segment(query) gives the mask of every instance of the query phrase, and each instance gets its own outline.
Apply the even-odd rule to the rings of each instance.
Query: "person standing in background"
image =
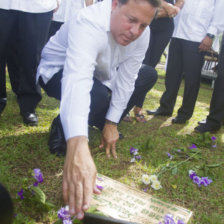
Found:
[[[18,76],[18,84],[17,99],[19,106],[21,115],[25,124],[30,125],[37,125],[38,119],[35,110],[38,103],[41,99],[41,94],[40,89],[36,85],[36,70],[39,63],[41,51],[46,42],[49,31],[50,22],[53,14],[53,10],[57,8],[59,4],[57,0],[47,0],[43,1],[35,0],[14,0],[16,1],[1,0],[0,3],[0,66],[4,65],[4,61],[8,60],[6,55],[10,55],[12,50],[10,46],[16,46],[16,51],[18,54],[18,72],[14,75]],[[2,80],[5,75],[5,69],[1,69],[0,74]],[[1,97],[0,95],[0,105],[1,103]]]
[[[223,33],[221,49],[219,56],[218,72],[218,76],[215,82],[214,89],[212,97],[210,104],[210,108],[209,113],[205,122],[199,122],[199,126],[195,127],[195,131],[200,133],[209,132],[214,132],[219,130],[224,120],[224,35]]]
[[[223,12],[220,10],[224,8],[224,0],[197,0],[199,1],[191,0],[185,0],[184,7],[175,19],[175,26],[173,36],[169,48],[168,60],[166,73],[165,84],[166,89],[160,100],[160,107],[156,110],[148,111],[149,114],[164,116],[172,116],[173,110],[176,102],[178,91],[184,74],[185,85],[182,105],[179,109],[176,117],[172,119],[172,123],[183,124],[190,119],[193,113],[200,86],[201,70],[204,59],[204,52],[210,50],[215,36],[220,32],[220,27],[222,27],[223,19]]]
[[[150,39],[149,46],[146,53],[145,59],[144,59],[143,63],[148,65],[154,67],[158,64],[162,54],[164,51],[172,36],[174,28],[174,23],[173,19],[180,11],[184,4],[184,0],[177,0],[175,4],[174,5],[174,0],[163,0],[162,5],[158,11],[158,12],[155,19],[154,19],[150,25]]]

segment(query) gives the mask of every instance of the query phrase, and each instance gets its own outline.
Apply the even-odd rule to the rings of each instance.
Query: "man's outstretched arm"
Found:
[[[70,215],[76,215],[78,219],[82,219],[84,216],[84,212],[89,208],[92,197],[92,193],[100,194],[100,191],[96,187],[96,175],[97,171],[89,149],[87,137],[83,136],[79,136],[72,138],[67,141],[67,151],[64,165],[63,180],[63,197],[66,204],[69,205]]]

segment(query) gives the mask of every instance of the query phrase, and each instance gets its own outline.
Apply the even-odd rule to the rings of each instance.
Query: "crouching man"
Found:
[[[160,0],[105,0],[96,4],[83,9],[69,21],[63,25],[59,31],[52,37],[43,50],[40,64],[38,70],[37,78],[40,84],[45,90],[47,94],[61,100],[60,109],[60,119],[62,124],[67,145],[67,151],[64,165],[63,182],[63,196],[65,201],[69,206],[71,215],[77,215],[77,218],[82,219],[84,215],[84,211],[88,209],[91,201],[92,193],[99,193],[95,187],[96,169],[94,162],[91,156],[88,144],[88,124],[93,125],[102,130],[102,139],[101,146],[105,146],[108,157],[111,151],[114,157],[116,157],[116,143],[119,137],[117,128],[117,124],[120,120],[134,90],[137,77],[143,77],[152,70],[145,66],[141,67],[149,41],[149,31],[148,26],[152,20],[160,4]]]

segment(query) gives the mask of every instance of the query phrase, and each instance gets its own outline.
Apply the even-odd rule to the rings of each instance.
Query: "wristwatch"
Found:
[[[215,37],[215,35],[208,33],[205,35],[207,36],[213,40]]]

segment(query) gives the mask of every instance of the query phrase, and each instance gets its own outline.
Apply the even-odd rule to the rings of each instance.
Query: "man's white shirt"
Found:
[[[114,122],[119,122],[121,116],[134,90],[134,86],[137,75],[145,55],[149,41],[149,30],[148,26],[138,39],[126,46],[122,46],[116,43],[113,38],[110,31],[111,0],[106,0],[80,10],[78,14],[70,20],[64,24],[56,35],[52,37],[43,50],[40,64],[38,68],[37,81],[40,75],[46,84],[51,79],[54,74],[64,67],[62,82],[62,96],[60,108],[60,115],[66,139],[81,135],[88,136],[88,118],[90,103],[90,92],[92,88],[94,69],[99,76],[95,77],[112,90],[112,98],[106,118]]]
[[[209,33],[215,35],[215,36],[224,30],[224,18],[223,14],[224,6],[224,0],[185,0],[184,6],[180,12],[175,18],[174,22],[175,26],[173,34],[173,37],[187,40],[197,42],[201,42],[208,32]]]
[[[57,6],[57,0],[0,0],[0,7],[1,9],[10,10],[16,10],[24,12],[35,13],[43,13],[48,12],[54,10]],[[58,1],[60,4],[60,0]]]

